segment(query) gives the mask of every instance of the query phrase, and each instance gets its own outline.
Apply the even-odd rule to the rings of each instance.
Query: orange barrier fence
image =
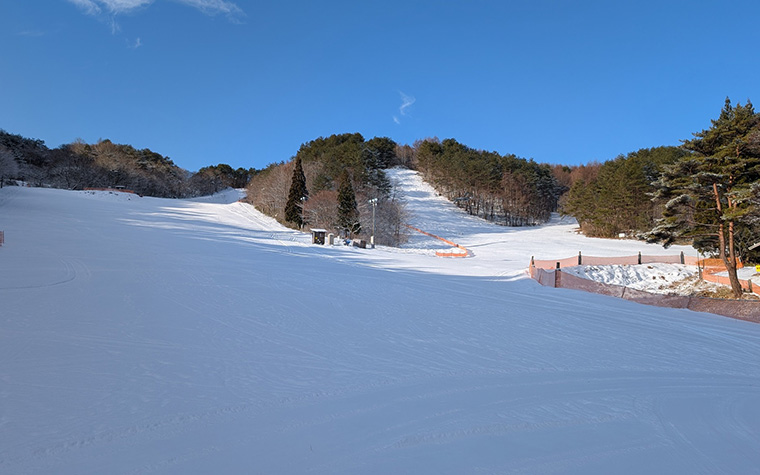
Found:
[[[678,255],[668,255],[664,256],[646,255],[639,254],[632,256],[609,257],[587,256],[583,256],[580,251],[577,256],[560,259],[548,260],[539,260],[531,259],[531,265],[544,269],[555,269],[559,263],[559,267],[570,267],[580,265],[627,265],[657,263],[684,264],[697,265],[697,257],[685,256],[682,252]]]
[[[580,251],[578,256],[552,260],[539,260],[531,259],[531,266],[543,269],[550,269],[570,267],[580,265],[627,265],[657,263],[684,264],[701,267],[703,280],[723,285],[731,286],[728,277],[715,275],[727,270],[721,259],[713,258],[705,258],[701,259],[691,256],[685,256],[683,252],[678,255],[661,256],[639,254],[634,256],[608,257],[584,256]],[[740,280],[741,287],[745,289],[760,295],[760,288],[754,288],[750,280]],[[737,265],[737,269],[742,269],[743,265],[740,261]]]
[[[705,271],[702,275],[703,280],[727,286],[731,286],[730,282],[729,277],[716,275]],[[760,289],[753,285],[751,281],[747,280],[739,279],[739,282],[742,288],[758,295],[760,295]],[[717,269],[719,273],[725,271],[725,268],[721,269]]]
[[[544,286],[580,290],[612,296],[650,305],[673,308],[684,308],[696,311],[706,312],[760,323],[760,300],[743,300],[713,299],[701,297],[656,294],[637,290],[622,286],[603,283],[561,272],[562,263],[566,267],[581,265],[620,265],[644,263],[678,263],[683,262],[690,265],[698,265],[705,269],[702,276],[704,280],[729,285],[728,278],[713,274],[726,270],[721,259],[699,259],[683,255],[671,256],[629,256],[614,258],[585,257],[579,253],[578,257],[555,260],[536,260],[532,258],[529,268],[530,276]],[[740,280],[742,287],[760,294],[760,290],[756,286],[754,290],[750,281]]]
[[[408,225],[407,227],[422,234],[426,235],[439,240],[456,248],[460,249],[460,251],[436,251],[436,256],[443,257],[468,257],[470,254],[468,250],[464,247],[451,241],[430,233],[424,231],[418,228]]]
[[[594,281],[563,272],[559,269],[549,270],[538,268],[531,268],[531,277],[538,281],[541,285],[552,287],[579,290],[611,296],[643,304],[661,307],[674,308],[682,308],[700,312],[705,312],[760,323],[760,300],[742,300],[714,299],[702,297],[656,294],[633,289],[627,287],[603,283]]]

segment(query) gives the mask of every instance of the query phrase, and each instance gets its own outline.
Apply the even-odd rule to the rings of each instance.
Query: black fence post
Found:
[[[639,265],[642,264],[642,256],[640,250],[638,253],[638,263]]]
[[[682,250],[680,253],[680,263],[683,265],[685,262],[684,253]]]
[[[578,256],[578,264],[579,266],[582,265],[582,256],[581,251],[579,251]]]

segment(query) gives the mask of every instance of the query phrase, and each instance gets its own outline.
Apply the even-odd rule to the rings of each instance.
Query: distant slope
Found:
[[[466,247],[475,256],[462,263],[426,263],[424,267],[434,266],[447,273],[451,271],[439,268],[443,266],[465,275],[523,275],[532,255],[539,259],[570,257],[578,254],[611,256],[634,255],[639,251],[652,255],[675,254],[681,251],[696,256],[694,249],[684,246],[676,246],[666,249],[659,245],[639,241],[591,239],[577,233],[577,223],[571,218],[562,218],[555,216],[548,224],[534,227],[509,227],[498,225],[468,214],[440,195],[414,171],[406,169],[392,169],[388,174],[407,204],[411,225],[436,235],[453,241]],[[445,244],[418,233],[412,233],[410,241],[405,247],[417,249],[446,248]]]
[[[433,258],[420,242],[415,248],[366,250],[308,245],[308,235],[285,229],[244,203],[209,203],[42,189],[0,188],[0,230],[6,231],[6,244],[0,248],[0,473],[26,474],[151,473],[418,473],[752,473],[760,463],[760,387],[760,325],[681,310],[652,308],[597,295],[541,287],[520,276],[529,254],[562,255],[581,246],[589,253],[633,253],[638,243],[586,239],[573,233],[569,224],[527,230],[486,226],[469,228],[445,202],[410,204],[418,222],[444,234],[450,229],[477,254],[470,260]],[[423,186],[413,174],[405,174],[411,192]]]

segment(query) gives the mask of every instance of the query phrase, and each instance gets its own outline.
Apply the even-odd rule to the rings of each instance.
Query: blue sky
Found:
[[[247,168],[290,159],[303,142],[337,133],[359,132],[367,138],[385,136],[406,144],[426,137],[453,138],[473,148],[514,154],[541,162],[573,164],[607,160],[647,146],[673,145],[710,125],[728,95],[734,102],[759,101],[760,53],[757,37],[760,2],[753,1],[446,1],[356,1],[108,0],[5,0],[0,6],[0,45],[4,55],[0,71],[0,129],[45,141],[50,148],[81,138],[89,143],[106,138],[163,154],[188,171],[219,162]]]

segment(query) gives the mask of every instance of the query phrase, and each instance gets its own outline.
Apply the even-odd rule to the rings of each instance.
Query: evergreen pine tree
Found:
[[[345,169],[339,176],[338,203],[338,225],[340,229],[348,235],[352,236],[359,233],[361,229],[355,193],[348,173]]]
[[[658,183],[660,198],[668,200],[660,223],[650,234],[651,238],[663,241],[667,245],[679,238],[691,238],[695,246],[703,251],[716,253],[726,266],[734,295],[740,297],[742,290],[737,276],[738,252],[735,239],[750,226],[757,211],[751,199],[752,188],[760,179],[760,115],[754,112],[752,104],[732,106],[727,98],[719,119],[712,121],[711,128],[695,134],[695,138],[684,143],[684,148],[696,152],[694,156],[687,156],[672,166],[666,167]]]
[[[297,157],[295,164],[289,193],[285,208],[285,221],[293,223],[300,228],[305,223],[303,219],[303,203],[308,197],[308,191],[306,187],[306,181],[301,159]]]

